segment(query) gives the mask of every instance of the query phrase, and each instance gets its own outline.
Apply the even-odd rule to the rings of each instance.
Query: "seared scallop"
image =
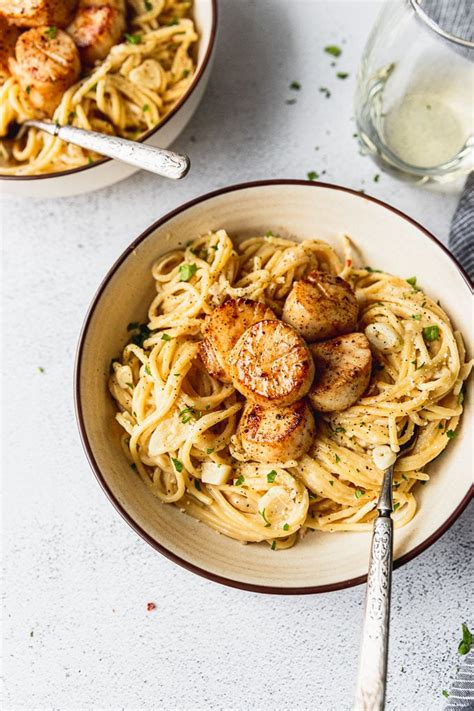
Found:
[[[267,407],[289,405],[305,396],[309,390],[314,376],[314,363],[308,348],[302,338],[289,326],[281,321],[275,319],[261,321],[248,328],[242,335],[233,348],[228,359],[231,377],[235,388],[249,399]]]
[[[325,339],[352,331],[356,327],[358,315],[358,303],[354,292],[348,282],[341,278],[319,271],[312,271],[303,279],[295,282],[285,302],[282,319],[289,324],[302,336],[309,342]]]
[[[16,43],[15,51],[16,59],[10,58],[9,64],[12,74],[17,77],[22,88],[28,94],[31,104],[45,114],[50,116],[59,103],[65,91],[78,79],[80,71],[80,61],[78,51],[71,37],[63,31],[52,28],[44,27],[31,29],[21,34]]]
[[[45,26],[62,27],[66,26],[73,16],[74,10],[77,4],[77,0],[0,0],[0,14],[13,24],[30,28],[33,27]]]
[[[125,12],[122,3],[110,0],[97,3],[86,0],[85,2],[81,2],[73,21],[67,29],[79,50],[82,62],[87,65],[91,65],[105,58],[113,46],[118,43],[125,29]]]
[[[5,81],[10,75],[9,58],[14,56],[16,42],[19,35],[19,31],[15,26],[11,25],[0,14],[0,81]]]
[[[280,407],[263,407],[256,403],[248,402],[245,407],[239,424],[238,431],[243,449],[252,460],[259,462],[282,462],[292,459],[298,459],[309,450],[315,433],[315,421],[310,408],[305,400],[300,400],[288,406]]]
[[[356,402],[367,388],[371,376],[372,358],[369,342],[363,333],[351,333],[323,342],[311,345],[310,349],[315,363],[316,375],[309,396],[312,406],[319,411],[328,412],[345,410]]]
[[[262,320],[275,318],[273,311],[264,304],[250,299],[242,298],[235,299],[230,298],[206,317],[203,327],[205,339],[200,345],[200,354],[206,368],[210,374],[226,382],[231,382],[228,372],[227,360],[230,352],[240,337],[248,327]]]

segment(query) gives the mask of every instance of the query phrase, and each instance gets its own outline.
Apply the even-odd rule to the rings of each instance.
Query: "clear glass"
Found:
[[[370,154],[380,166],[401,177],[418,182],[447,182],[474,169],[474,83],[473,0],[389,0],[383,7],[369,37],[359,68],[355,104],[359,140],[363,151]]]

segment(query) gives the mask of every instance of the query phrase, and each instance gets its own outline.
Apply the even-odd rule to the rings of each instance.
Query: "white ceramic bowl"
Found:
[[[144,134],[137,140],[166,149],[178,137],[190,120],[201,100],[208,82],[211,70],[216,39],[217,23],[217,0],[193,0],[193,16],[199,35],[197,46],[197,66],[195,76],[187,91],[163,120],[154,128]],[[92,164],[61,172],[31,176],[10,176],[0,175],[0,194],[24,197],[53,198],[79,194],[106,187],[126,178],[136,172],[137,168],[115,160],[104,158]]]
[[[315,533],[307,536],[294,548],[274,553],[265,545],[242,545],[211,530],[172,506],[161,504],[130,469],[118,442],[118,427],[114,421],[115,408],[107,390],[109,364],[127,342],[127,323],[143,320],[155,291],[149,271],[154,260],[165,252],[210,229],[225,228],[232,237],[239,238],[267,232],[298,239],[321,238],[340,248],[340,234],[350,234],[360,249],[360,263],[372,265],[401,276],[416,275],[420,284],[442,304],[466,339],[470,336],[471,290],[462,270],[443,246],[429,232],[397,210],[373,198],[336,186],[298,181],[270,181],[231,187],[200,197],[161,218],[129,246],[108,273],[92,303],[81,335],[76,364],[76,404],[78,421],[87,456],[103,489],[128,523],[157,550],[188,569],[220,582],[251,590],[278,593],[326,592],[363,582],[367,568],[370,533]],[[410,560],[442,535],[467,504],[471,494],[472,438],[472,398],[468,397],[459,436],[429,468],[432,480],[418,491],[419,511],[412,522],[395,533],[396,566]],[[472,354],[472,343],[466,345]]]

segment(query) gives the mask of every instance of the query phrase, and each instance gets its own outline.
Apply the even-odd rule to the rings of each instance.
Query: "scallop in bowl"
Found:
[[[131,175],[137,168],[66,143],[35,128],[19,130],[24,120],[41,119],[151,144],[166,149],[185,128],[200,103],[210,75],[216,41],[217,21],[217,0],[195,0],[191,3],[131,0],[106,0],[102,3],[71,0],[64,4],[41,0],[33,6],[29,3],[3,3],[0,13],[0,34],[6,35],[0,51],[0,134],[3,138],[0,147],[0,192],[5,195],[46,198],[69,196],[109,186]]]
[[[349,280],[353,262],[364,289],[355,289],[359,302],[373,293],[380,274],[398,275],[402,293],[396,308],[403,309],[403,292],[417,305],[405,318],[407,330],[414,333],[424,325],[417,312],[439,302],[450,318],[437,327],[425,325],[419,347],[427,356],[436,354],[440,328],[459,329],[466,340],[470,335],[465,316],[471,309],[472,292],[466,275],[440,242],[408,216],[373,198],[342,187],[299,181],[282,180],[251,183],[225,188],[196,199],[163,216],[133,242],[112,267],[96,293],[85,321],[77,353],[75,381],[78,426],[89,462],[106,495],[133,529],[156,550],[189,570],[223,584],[266,593],[295,594],[334,591],[365,581],[372,526],[338,526],[338,514],[332,527],[319,525],[318,521],[326,521],[331,499],[352,490],[353,511],[361,512],[349,521],[361,520],[375,506],[364,487],[352,489],[356,471],[341,469],[345,451],[352,455],[360,449],[356,421],[352,438],[347,423],[349,401],[339,404],[343,412],[331,413],[324,393],[311,391],[304,412],[315,407],[316,443],[321,442],[322,460],[314,470],[307,454],[286,470],[268,466],[259,486],[262,504],[254,516],[248,515],[248,541],[264,541],[246,545],[226,535],[219,535],[212,527],[183,512],[191,499],[189,511],[199,512],[203,499],[200,480],[189,477],[199,492],[173,507],[154,495],[121,445],[123,431],[115,419],[118,408],[109,391],[110,365],[130,340],[130,329],[147,318],[149,303],[164,304],[154,285],[150,270],[160,284],[171,280],[161,269],[178,270],[183,283],[194,277],[197,267],[194,263],[178,264],[191,236],[212,235],[205,256],[192,246],[192,260],[202,260],[204,271],[228,249],[228,259],[236,259],[240,244],[250,254],[257,276],[240,284],[253,289],[267,267],[255,253],[255,235],[263,235],[262,240],[292,240],[309,254],[309,240],[320,240],[327,258],[335,261],[336,271]],[[414,416],[420,431],[431,432],[436,442],[427,469],[413,463],[415,474],[399,473],[395,493],[398,520],[408,498],[403,493],[409,476],[416,477],[416,514],[395,531],[395,565],[406,563],[436,541],[460,514],[471,498],[472,402],[457,383],[456,400],[464,399],[462,418],[438,429],[439,413],[461,414],[459,406],[433,405]],[[391,373],[393,352],[402,362],[406,354],[397,338],[387,338],[388,325],[376,335],[363,323],[356,328],[368,335],[338,336],[336,348],[310,344],[318,374],[321,370],[318,359],[345,353],[351,344],[358,344],[361,376],[366,379],[368,342],[375,363],[382,360]],[[309,516],[294,534],[291,548],[281,544],[294,522],[275,509],[278,497],[286,496],[285,481],[298,481],[298,496],[288,497],[288,509],[314,510],[314,524]],[[201,479],[220,487],[222,476],[237,490],[245,478],[226,464],[223,469],[214,452],[214,462],[203,462]],[[276,295],[268,312],[260,308],[260,322],[283,333],[289,330],[304,358],[309,357],[302,337],[278,320],[284,311]],[[420,393],[435,387],[420,377],[425,364],[403,362],[409,384],[421,383]],[[175,323],[171,314],[156,317],[166,330],[154,342],[160,352],[169,346]],[[198,416],[192,408],[183,409],[181,422],[196,428],[209,417],[204,406]],[[125,394],[120,421],[133,434],[135,416]],[[125,391],[133,374],[127,366],[116,369]],[[334,472],[324,484],[312,484],[311,471],[316,478],[321,471]],[[321,439],[321,429],[328,432],[335,454],[327,461],[327,439]],[[232,352],[256,329],[251,320]],[[312,420],[299,443],[315,436]],[[177,472],[183,471],[183,462],[171,457]],[[225,376],[219,388],[233,390]],[[450,367],[447,359],[439,368],[440,375]],[[344,235],[350,235],[352,254],[348,258],[348,242]],[[299,414],[285,401],[292,418]],[[329,360],[331,376],[338,362]],[[386,388],[391,379],[388,373],[382,385]],[[263,418],[270,412],[263,401]],[[242,521],[246,514],[237,513],[235,520]],[[466,342],[467,353],[472,353],[472,343]],[[236,497],[229,493],[223,506]],[[214,525],[223,533],[232,529]],[[253,535],[257,524],[262,537]],[[372,309],[378,313],[378,296]],[[140,372],[149,369],[144,360]],[[284,277],[277,282],[284,290]],[[204,471],[213,475],[206,481]],[[353,323],[343,329],[356,329]]]

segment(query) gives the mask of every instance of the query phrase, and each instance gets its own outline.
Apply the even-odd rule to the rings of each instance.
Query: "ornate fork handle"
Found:
[[[383,511],[375,521],[371,549],[367,587],[363,634],[354,707],[354,711],[381,711],[384,707],[388,649],[390,606],[393,550],[393,523],[390,517],[390,511]]]

